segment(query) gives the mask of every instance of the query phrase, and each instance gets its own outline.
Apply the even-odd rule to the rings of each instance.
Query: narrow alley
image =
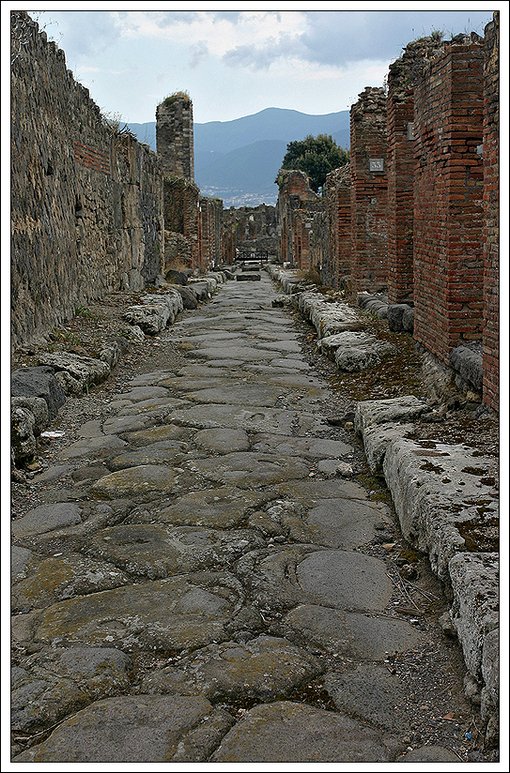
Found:
[[[108,403],[107,419],[83,422],[76,441],[62,444],[50,467],[33,481],[43,502],[13,522],[13,634],[15,646],[13,717],[16,762],[464,762],[477,719],[463,692],[463,663],[458,641],[444,633],[437,621],[448,606],[426,560],[416,555],[418,571],[407,581],[399,572],[398,556],[407,550],[388,500],[363,485],[363,460],[358,439],[336,419],[348,397],[332,391],[328,381],[310,365],[303,345],[305,324],[276,301],[278,290],[264,270],[259,281],[227,281],[209,303],[187,313],[161,334],[162,362],[166,350],[180,353],[164,367],[146,373],[141,359],[129,384]]]

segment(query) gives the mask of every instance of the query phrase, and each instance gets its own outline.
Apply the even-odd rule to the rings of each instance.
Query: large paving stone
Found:
[[[112,473],[101,478],[93,484],[92,491],[95,495],[111,499],[126,497],[146,497],[161,494],[168,494],[174,489],[176,478],[176,473],[168,467],[161,465],[142,465],[126,468]]]
[[[131,432],[125,436],[128,442],[130,447],[136,448],[145,447],[155,443],[173,440],[177,440],[187,437],[188,431],[184,428],[171,423],[152,427],[148,429]]]
[[[103,425],[103,430],[106,435],[117,435],[144,429],[155,423],[154,413],[142,415],[138,414],[129,416],[115,416],[107,419]]]
[[[94,646],[112,646],[127,650],[179,650],[204,646],[212,642],[229,639],[224,627],[230,622],[240,594],[240,586],[230,574],[223,572],[201,572],[123,587],[61,602],[48,608],[30,621],[35,642],[44,643],[86,644]]]
[[[294,457],[285,457],[276,455],[247,452],[238,452],[208,459],[192,460],[186,463],[187,468],[211,480],[224,484],[233,483],[240,487],[245,487],[267,485],[293,479],[300,479],[309,475],[310,467],[304,461]]]
[[[282,632],[303,644],[313,644],[332,654],[344,654],[365,660],[376,661],[383,661],[389,654],[411,650],[424,644],[425,638],[423,634],[404,620],[394,618],[358,613],[352,613],[317,605],[301,604],[289,612],[285,617],[281,625]]]
[[[263,407],[254,407],[248,409],[238,405],[214,404],[206,404],[187,409],[176,409],[173,415],[173,420],[185,426],[192,426],[200,428],[228,427],[239,428],[255,432],[266,432],[285,435],[292,434],[293,427],[296,426],[297,433],[302,435],[320,428],[321,424],[319,419],[310,414],[287,410]]]
[[[241,555],[249,550],[262,547],[263,541],[254,531],[248,530],[222,531],[188,526],[172,527],[163,525],[137,523],[120,525],[105,529],[94,535],[88,542],[86,548],[86,553],[110,562],[133,574],[144,576],[153,579],[162,578],[171,575],[211,568],[224,568]]]
[[[116,404],[112,404],[113,408],[119,408],[119,418],[129,416],[149,416],[153,419],[163,419],[172,414],[173,410],[177,407],[181,407],[187,404],[186,400],[170,397],[165,397],[149,399],[137,402],[125,401],[120,401]]]
[[[270,492],[252,492],[232,486],[217,487],[184,494],[176,503],[157,512],[149,514],[150,519],[162,523],[169,523],[177,525],[206,526],[212,528],[226,529],[236,527],[244,523],[247,519],[248,512],[254,509],[271,497]]]
[[[200,447],[214,452],[227,453],[237,451],[247,451],[250,447],[250,442],[249,437],[246,431],[242,429],[232,429],[216,428],[202,430],[196,433],[193,439],[195,443]]]
[[[211,758],[211,762],[276,762],[295,763],[318,762],[386,762],[392,759],[392,751],[388,747],[396,748],[395,743],[381,735],[379,731],[365,726],[347,716],[301,704],[286,701],[257,706],[246,713],[242,719],[227,734]]]
[[[12,693],[12,728],[19,733],[33,733],[53,725],[66,716],[79,710],[92,701],[126,689],[129,684],[130,658],[124,653],[112,648],[71,647],[64,649],[46,649],[31,656],[25,661],[23,669],[13,676]]]
[[[152,400],[158,398],[167,398],[169,395],[168,390],[161,386],[155,386],[150,385],[146,386],[133,386],[129,391],[117,394],[115,398],[117,400],[124,400],[124,399],[135,402],[144,402],[148,400]]]
[[[124,573],[107,564],[85,558],[75,554],[54,556],[36,560],[32,559],[30,569],[26,576],[14,584],[11,591],[11,611],[25,612],[33,608],[44,607],[65,599],[114,588],[127,583],[129,579]]]
[[[269,701],[284,698],[291,689],[303,681],[320,673],[321,666],[318,660],[304,650],[281,638],[261,636],[243,644],[232,641],[204,648],[193,657],[180,662],[179,668],[169,667],[149,673],[142,683],[142,692],[152,692],[191,694],[201,694],[213,701],[224,700],[242,703],[248,700]]]
[[[72,459],[82,457],[93,459],[105,458],[119,452],[119,450],[126,446],[125,441],[115,435],[101,435],[97,437],[87,437],[77,441],[62,451],[60,455],[62,459]]]
[[[81,523],[82,507],[75,502],[62,502],[50,505],[41,505],[29,511],[26,515],[19,519],[12,522],[11,527],[11,532],[14,539],[18,539],[47,532]]]
[[[231,386],[227,389],[220,387],[213,387],[188,393],[187,398],[199,403],[211,403],[220,404],[224,403],[248,406],[265,406],[270,407],[274,406],[279,397],[285,396],[285,392],[278,388],[262,384],[245,384],[243,385]]]
[[[231,715],[224,711],[213,707],[204,697],[139,695],[113,697],[96,702],[62,723],[46,740],[15,757],[15,762],[52,762],[141,763],[183,761],[206,761],[233,722]]]
[[[402,696],[406,691],[397,675],[389,673],[385,666],[373,664],[361,664],[354,671],[326,674],[324,678],[324,687],[333,700],[337,709],[372,725],[396,733],[409,726],[412,715],[418,713],[419,709],[416,703],[409,705],[407,701],[402,702]]]
[[[252,440],[252,447],[254,451],[266,453],[271,452],[284,455],[294,455],[309,459],[319,459],[340,458],[353,452],[353,447],[342,441],[311,437],[296,437],[292,436],[284,437],[278,435],[261,433],[254,436]]]
[[[338,550],[326,550],[309,555],[297,566],[296,575],[304,596],[309,602],[335,608],[357,610],[382,610],[389,602],[392,590],[391,582],[386,575],[384,563],[378,559],[358,553]]]
[[[230,360],[234,362],[240,361],[243,362],[254,362],[274,359],[274,352],[266,351],[252,347],[218,343],[213,346],[205,347],[201,347],[196,349],[197,354],[210,360]]]
[[[306,506],[315,505],[326,499],[355,499],[367,501],[367,492],[363,487],[353,481],[347,481],[336,478],[325,480],[309,479],[287,483],[283,483],[277,486],[274,491],[275,496],[298,502]]]
[[[152,444],[140,450],[127,452],[119,455],[108,461],[108,466],[110,470],[117,471],[122,469],[144,465],[178,464],[182,460],[187,449],[187,445],[176,441],[168,441],[165,443],[158,443]]]
[[[347,499],[329,499],[323,501],[308,511],[303,518],[290,518],[283,521],[288,524],[290,534],[294,539],[298,540],[346,550],[352,549],[371,542],[377,534],[376,525],[384,523],[389,527],[391,523],[387,507],[378,503]]]

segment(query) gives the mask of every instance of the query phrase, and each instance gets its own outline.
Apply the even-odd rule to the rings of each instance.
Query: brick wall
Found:
[[[310,243],[310,231],[313,227],[315,212],[322,209],[322,203],[320,198],[310,187],[307,175],[303,172],[295,170],[280,171],[279,184],[279,194],[277,204],[277,221],[279,225],[279,257],[282,262],[289,262],[294,267],[307,271],[311,266]]]
[[[390,303],[412,303],[414,286],[413,271],[413,237],[414,177],[414,87],[423,70],[424,64],[441,50],[443,46],[439,35],[419,39],[408,44],[405,48],[401,57],[389,66],[388,78],[387,113],[388,147],[387,158],[388,192],[388,299]]]
[[[351,283],[353,294],[362,291],[379,292],[385,290],[387,285],[387,176],[386,172],[387,156],[386,97],[383,88],[373,88],[367,87],[360,95],[357,103],[352,106],[350,114],[351,130],[350,150],[352,239]]]
[[[328,173],[324,189],[324,198],[326,218],[325,229],[325,244],[321,275],[323,283],[335,288],[340,287],[340,281],[350,274],[351,268],[351,182],[350,163]]]
[[[220,261],[221,251],[221,228],[223,204],[221,200],[204,197],[200,197],[199,223],[200,229],[200,259],[199,263],[201,271],[205,271],[212,267]]]
[[[163,242],[161,181],[156,155],[129,136],[120,134],[105,121],[86,89],[75,81],[67,67],[64,53],[42,33],[25,12],[11,12],[11,198],[12,234],[11,249],[12,345],[17,346],[43,336],[55,326],[72,317],[76,308],[117,289],[137,290],[154,281],[162,270]]]
[[[483,194],[484,214],[484,314],[483,343],[483,370],[484,374],[483,393],[483,401],[493,409],[498,409],[499,393],[499,137],[498,133],[499,125],[499,14],[495,13],[493,22],[486,26],[484,48],[484,105],[483,150],[484,188]]]
[[[483,49],[479,42],[461,36],[448,44],[443,52],[427,66],[415,90],[415,122],[414,253],[415,338],[443,362],[448,363],[450,351],[459,344],[477,341],[481,336],[483,273],[482,244],[482,222],[483,162],[477,150],[482,141],[482,118],[483,106],[482,77]]]

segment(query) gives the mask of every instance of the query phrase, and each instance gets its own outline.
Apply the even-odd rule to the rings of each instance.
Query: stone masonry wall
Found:
[[[205,197],[200,197],[199,217],[200,235],[200,270],[205,271],[212,267],[220,261],[221,251],[221,228],[223,204],[221,200]]]
[[[330,172],[327,176],[324,188],[325,210],[325,237],[326,241],[321,273],[323,282],[331,287],[339,288],[341,280],[351,273],[351,181],[350,164],[348,163],[343,166]]]
[[[12,222],[11,285],[12,305],[12,343],[14,347],[44,335],[56,325],[72,317],[77,306],[83,306],[109,292],[121,289],[140,289],[161,274],[163,254],[161,179],[155,154],[129,136],[120,135],[106,123],[86,89],[75,81],[66,64],[64,53],[42,33],[25,12],[11,12],[12,43],[11,94],[11,200]]]
[[[351,125],[350,158],[351,177],[352,255],[351,274],[353,294],[361,291],[380,292],[385,290],[387,285],[387,176],[386,172],[387,156],[386,101],[384,89],[367,87],[360,95],[357,103],[352,106],[350,115]]]
[[[192,102],[188,95],[182,92],[177,92],[168,97],[156,107],[156,143],[157,151],[163,171],[166,175],[185,178],[194,181],[194,146],[193,123],[193,109]]]
[[[484,313],[483,344],[483,401],[494,409],[498,409],[499,391],[499,14],[495,13],[493,21],[486,27],[484,49],[484,107],[483,152],[484,190],[483,196],[484,212]]]
[[[279,194],[277,204],[277,216],[280,230],[279,239],[279,255],[281,262],[289,262],[292,266],[307,271],[311,266],[310,243],[310,232],[316,212],[324,208],[321,199],[310,187],[307,175],[303,172],[294,170],[280,172],[280,179]]]
[[[413,239],[414,141],[413,123],[414,119],[414,87],[426,61],[436,54],[442,46],[440,35],[419,39],[408,44],[400,58],[390,65],[388,77],[387,116],[388,143],[387,158],[388,193],[388,302],[393,303],[408,303],[413,301]]]
[[[276,215],[276,210],[274,206],[262,204],[256,207],[231,208],[223,212],[223,236],[225,248],[223,258],[225,263],[231,263],[235,258],[237,248],[240,259],[241,258],[250,256],[253,252],[264,255],[276,255],[278,246]]]
[[[468,343],[481,339],[483,281],[482,226],[483,162],[478,150],[482,140],[483,95],[482,86],[483,49],[478,41],[462,36],[450,42],[445,49],[426,69],[415,91],[415,151],[416,167],[414,197],[414,260],[415,338],[443,362],[448,363],[450,352],[461,343]]]

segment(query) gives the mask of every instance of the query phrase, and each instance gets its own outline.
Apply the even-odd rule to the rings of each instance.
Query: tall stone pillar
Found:
[[[156,115],[156,139],[157,153],[160,158],[163,172],[167,175],[194,181],[194,148],[193,125],[193,106],[190,97],[181,91],[169,96],[157,106]]]

